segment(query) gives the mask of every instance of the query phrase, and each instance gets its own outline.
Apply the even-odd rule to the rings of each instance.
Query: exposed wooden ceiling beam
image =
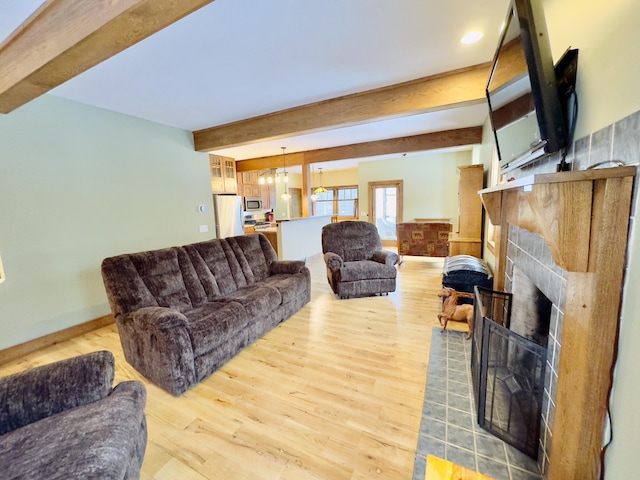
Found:
[[[195,150],[204,152],[243,145],[258,141],[263,141],[387,119],[477,103],[485,102],[485,89],[491,66],[487,63],[394,85],[314,103],[194,132]]]
[[[338,160],[369,157],[379,155],[420,151],[468,145],[479,144],[482,140],[482,126],[437,132],[391,139],[321,149],[288,154],[284,155],[284,161],[287,167],[313,164]],[[273,156],[263,157],[236,161],[236,171],[241,172],[271,168],[278,168],[283,167],[283,154]]]
[[[126,0],[97,2],[93,0],[48,0],[0,45],[0,113],[7,113],[13,110],[169,25],[214,0]]]

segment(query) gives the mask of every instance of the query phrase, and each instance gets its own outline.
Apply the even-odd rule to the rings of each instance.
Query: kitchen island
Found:
[[[279,252],[278,245],[277,234],[278,230],[277,228],[277,224],[274,223],[273,226],[263,227],[254,227],[254,231],[257,233],[261,233],[266,236],[276,252],[277,253]]]
[[[331,216],[319,216],[315,217],[303,217],[276,221],[275,225],[255,227],[255,232],[265,234],[274,247],[280,260],[304,260],[310,256],[322,253],[321,239],[322,229],[326,224],[331,223]]]

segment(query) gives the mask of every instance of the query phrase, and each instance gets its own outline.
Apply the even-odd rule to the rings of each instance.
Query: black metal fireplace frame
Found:
[[[484,379],[480,379],[481,371],[479,367],[481,364],[483,322],[485,318],[492,318],[494,322],[501,324],[508,329],[511,315],[512,294],[507,292],[500,292],[475,285],[474,288],[474,319],[472,337],[471,371],[476,404],[478,406],[478,396],[480,383]]]
[[[475,296],[475,316],[473,329],[471,366],[478,425],[533,458],[537,459],[546,358],[546,348],[510,330],[512,293],[499,292],[475,286],[474,290]]]

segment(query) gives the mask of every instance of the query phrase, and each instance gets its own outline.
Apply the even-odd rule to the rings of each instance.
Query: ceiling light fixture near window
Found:
[[[323,186],[324,181],[323,180],[323,175],[322,168],[319,168],[320,185],[312,192],[317,195],[320,194],[327,193],[327,189]]]
[[[483,33],[479,31],[471,31],[462,37],[461,42],[461,43],[466,44],[471,44],[475,43],[480,40],[483,36]]]

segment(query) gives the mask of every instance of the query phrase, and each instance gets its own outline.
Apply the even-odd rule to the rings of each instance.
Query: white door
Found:
[[[397,246],[397,223],[402,222],[402,181],[386,181],[382,182],[369,182],[369,219],[376,225],[383,245],[390,246]]]

